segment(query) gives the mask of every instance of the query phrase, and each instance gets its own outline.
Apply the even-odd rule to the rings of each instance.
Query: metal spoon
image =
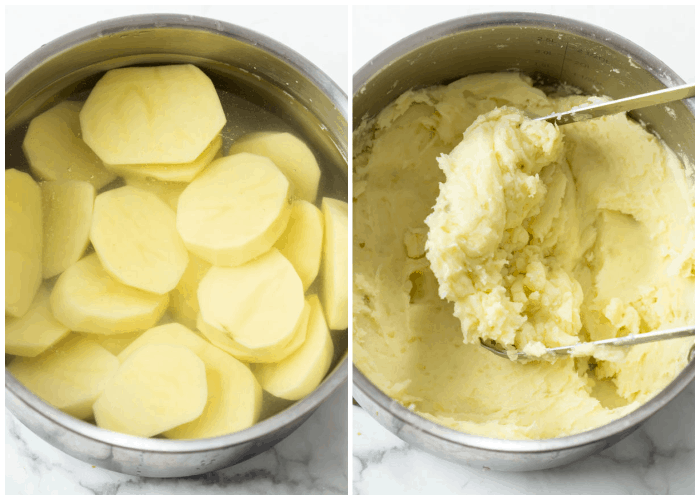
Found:
[[[655,105],[662,104],[695,96],[695,83],[664,89],[634,96],[624,98],[602,103],[598,103],[588,106],[574,109],[564,112],[551,114],[543,117],[534,118],[535,121],[543,120],[555,124],[562,125],[566,124],[633,110]]]
[[[570,355],[573,349],[583,346],[613,346],[620,347],[685,337],[694,336],[695,332],[695,326],[687,326],[678,328],[663,330],[640,334],[633,334],[623,337],[608,339],[586,343],[581,343],[574,345],[551,348],[546,349],[546,353],[561,357]],[[523,360],[533,360],[546,358],[547,355],[540,357],[534,357],[520,351],[509,355],[504,348],[493,341],[480,339],[481,345],[491,352],[505,358]],[[691,352],[694,352],[694,346]]]

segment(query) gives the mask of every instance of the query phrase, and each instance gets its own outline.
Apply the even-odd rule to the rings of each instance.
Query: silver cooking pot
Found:
[[[120,18],[98,23],[70,33],[44,46],[23,60],[6,74],[6,152],[21,142],[29,119],[66,97],[86,94],[106,70],[139,64],[194,63],[210,76],[216,86],[250,99],[292,122],[298,132],[310,142],[320,157],[325,183],[322,192],[347,200],[347,97],[327,75],[294,51],[258,33],[226,23],[201,17],[157,14]],[[178,477],[205,473],[230,466],[263,452],[292,433],[338,388],[347,382],[347,336],[345,332],[334,339],[336,352],[330,373],[313,393],[282,411],[243,431],[215,438],[183,441],[136,437],[113,432],[74,418],[52,407],[26,389],[6,370],[6,407],[27,427],[46,441],[72,456],[94,465],[128,474],[152,477]],[[11,160],[6,155],[6,169]]]
[[[521,71],[531,76],[541,85],[552,85],[562,81],[589,93],[619,98],[684,83],[677,74],[648,52],[620,36],[592,25],[569,19],[541,14],[497,13],[464,17],[433,26],[407,37],[385,50],[365,65],[353,77],[353,129],[357,128],[364,119],[371,118],[407,90],[448,83],[470,74],[506,71]],[[354,366],[353,373],[353,398],[378,422],[406,442],[445,459],[472,466],[511,471],[539,470],[565,465],[611,446],[637,429],[644,421],[678,395],[694,379],[694,353],[687,367],[658,395],[635,411],[602,427],[571,436],[542,440],[507,440],[471,435],[438,425],[417,415],[383,393]],[[669,105],[670,112],[662,106],[651,107],[632,113],[633,118],[643,122],[681,158],[688,168],[694,168],[695,129],[694,124],[694,98]]]

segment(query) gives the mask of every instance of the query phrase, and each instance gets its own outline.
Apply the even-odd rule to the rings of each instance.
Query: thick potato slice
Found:
[[[250,153],[267,157],[271,159],[289,179],[294,187],[294,192],[299,198],[313,203],[316,199],[320,176],[320,169],[313,153],[305,143],[291,134],[276,132],[261,132],[248,135],[234,142],[229,151],[229,155],[241,153]]]
[[[200,417],[165,432],[164,436],[173,439],[200,439],[232,433],[254,425],[259,419],[262,402],[262,389],[248,367],[178,323],[171,323],[150,329],[118,356],[120,361],[124,361],[135,351],[147,344],[167,344],[184,346],[193,351],[205,364],[207,381],[208,397],[206,405]]]
[[[56,319],[74,331],[109,335],[120,334],[149,329],[157,323],[167,308],[169,296],[154,294],[125,285],[112,278],[103,268],[96,254],[90,254],[66,270],[58,279],[51,294],[51,309]]]
[[[30,358],[15,358],[8,366],[8,370],[29,390],[53,406],[79,419],[91,418],[93,404],[100,395],[108,381],[112,378],[119,368],[119,360],[95,342],[76,336],[70,336],[51,349],[38,356]]]
[[[291,262],[302,281],[305,292],[317,276],[320,266],[323,241],[323,215],[319,209],[307,201],[297,199],[292,205],[290,219],[284,232],[276,242],[275,247]]]
[[[186,182],[166,182],[149,178],[143,178],[136,176],[124,174],[123,178],[128,187],[129,186],[153,193],[163,201],[175,212],[177,211],[178,198],[187,186]]]
[[[14,169],[5,170],[5,294],[6,314],[20,318],[27,312],[42,281],[42,264],[43,230],[41,192],[39,187],[30,175]]]
[[[133,165],[104,165],[107,169],[119,175],[133,177],[137,177],[142,179],[153,178],[163,181],[174,182],[190,182],[208,165],[217,157],[221,156],[222,137],[218,134],[199,156],[192,162],[176,164],[155,164]]]
[[[213,344],[237,359],[249,363],[274,363],[284,359],[298,349],[303,343],[306,337],[306,331],[310,308],[306,303],[303,311],[291,340],[283,346],[278,346],[272,349],[249,349],[237,343],[226,333],[205,323],[200,313],[198,314],[197,321],[197,329]]]
[[[177,228],[188,249],[216,266],[238,266],[267,252],[283,232],[287,224],[291,210],[289,181],[269,159],[259,156],[244,153],[222,158],[214,162],[184,190],[179,199],[177,214]]]
[[[43,220],[43,278],[47,279],[61,273],[80,259],[88,245],[95,195],[95,189],[93,185],[84,181],[49,181],[40,183],[42,198]]]
[[[333,344],[320,302],[316,294],[307,298],[310,305],[310,315],[307,332],[306,339],[302,346],[289,356],[278,363],[256,365],[253,371],[263,388],[268,392],[279,398],[290,400],[297,400],[301,399],[313,391],[321,382],[328,371],[333,357]]]
[[[77,180],[89,182],[98,190],[114,180],[117,176],[106,170],[102,162],[92,149],[83,141],[80,126],[79,114],[83,103],[64,101],[33,119],[30,123],[23,144],[23,150],[33,173],[38,179],[52,181]]]
[[[7,354],[29,357],[37,356],[67,335],[71,331],[53,317],[50,307],[50,292],[46,286],[41,285],[27,313],[20,318],[6,317],[5,326],[5,350]]]
[[[188,254],[175,226],[175,214],[162,200],[152,193],[128,186],[98,194],[95,203],[90,238],[102,264],[109,273],[124,284],[146,291],[159,294],[164,294],[175,288],[186,268],[188,261]]]
[[[272,351],[283,347],[292,340],[304,306],[304,297],[301,281],[290,262],[276,249],[272,248],[269,252],[258,258],[241,266],[232,268],[212,267],[201,281],[198,290],[198,298],[201,312],[204,322],[230,335],[233,340],[247,349]]]
[[[102,393],[93,406],[96,423],[103,428],[136,436],[151,437],[197,418],[201,415],[207,401],[207,383],[205,366],[201,359],[188,348],[180,345],[158,344],[147,344],[134,351],[122,364],[106,385]]]
[[[227,122],[216,91],[210,79],[197,67],[187,64],[155,67],[136,67],[116,69],[107,72],[94,87],[80,113],[80,122],[84,140],[106,164],[114,165],[171,164],[193,162],[221,130]]]
[[[93,341],[97,343],[113,355],[117,356],[143,334],[145,332],[139,331],[134,332],[124,333],[112,335],[108,335],[85,333],[78,334],[85,339]]]
[[[348,328],[348,203],[339,200],[327,198],[323,198],[322,205],[322,211],[324,215],[324,243],[322,261],[321,301],[323,305],[329,327],[334,330],[340,330]]]
[[[199,284],[204,276],[211,267],[211,264],[195,255],[190,253],[187,267],[176,288],[170,292],[170,299],[169,310],[173,318],[192,329],[196,328],[197,317],[200,309],[197,295],[197,291]]]

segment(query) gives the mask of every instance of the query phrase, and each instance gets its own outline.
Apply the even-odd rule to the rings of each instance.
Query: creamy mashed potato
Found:
[[[526,119],[525,112],[540,116],[587,103],[588,96],[548,97],[524,75],[505,73],[473,75],[445,86],[407,92],[356,131],[354,171],[354,363],[378,388],[428,419],[468,433],[511,439],[540,439],[567,435],[598,427],[633,410],[659,392],[686,365],[693,338],[632,347],[625,351],[581,352],[578,358],[520,363],[497,357],[477,345],[481,337],[536,354],[546,348],[694,323],[694,200],[681,164],[665,145],[623,114],[559,127]]]

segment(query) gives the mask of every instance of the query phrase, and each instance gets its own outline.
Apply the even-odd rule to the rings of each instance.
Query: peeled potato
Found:
[[[205,366],[201,359],[186,347],[166,344],[147,344],[138,349],[127,358],[106,385],[102,393],[93,406],[96,423],[103,428],[136,436],[151,437],[195,419],[201,415],[207,400],[207,386]]]
[[[320,302],[316,295],[311,295],[308,300],[310,307],[310,315],[307,332],[306,339],[302,346],[289,356],[278,363],[256,365],[253,372],[265,390],[277,397],[289,400],[297,400],[301,399],[313,391],[321,382],[329,369],[333,355],[333,344]]]
[[[129,186],[151,192],[157,196],[169,206],[174,212],[177,211],[177,206],[179,197],[188,184],[184,182],[165,182],[154,179],[128,175],[124,175],[125,183]]]
[[[38,355],[67,335],[71,331],[55,319],[51,311],[49,302],[50,292],[46,286],[42,285],[37,292],[27,313],[20,318],[7,317],[5,324],[5,353],[21,356],[33,357]]]
[[[119,355],[120,361],[124,361],[135,351],[147,344],[167,344],[184,346],[190,349],[204,362],[206,369],[208,396],[207,403],[199,418],[164,432],[165,437],[173,439],[200,439],[232,433],[254,425],[259,419],[262,401],[262,389],[248,367],[206,341],[182,325],[174,323],[151,328]]]
[[[248,135],[233,143],[229,151],[229,155],[241,153],[250,153],[270,158],[290,180],[294,187],[295,192],[299,198],[311,202],[315,201],[317,194],[320,176],[320,170],[313,153],[304,142],[289,133],[269,132],[262,132]]]
[[[322,206],[322,211],[324,215],[324,244],[322,260],[323,264],[321,290],[321,299],[330,329],[341,330],[348,327],[348,208],[347,202],[323,197]]]
[[[84,338],[93,341],[97,343],[113,355],[117,356],[143,334],[145,332],[139,331],[131,332],[112,335],[107,335],[84,333],[79,334]]]
[[[43,218],[43,277],[47,279],[61,273],[71,265],[78,261],[85,251],[89,242],[89,234],[92,221],[93,207],[95,196],[95,189],[93,185],[84,181],[50,181],[41,183]]]
[[[197,319],[197,329],[213,344],[237,359],[241,361],[252,363],[272,363],[280,361],[290,355],[303,344],[306,337],[306,331],[310,308],[306,303],[304,309],[295,329],[294,334],[289,342],[283,346],[277,346],[272,349],[250,349],[243,346],[234,341],[228,334],[205,323],[200,313]]]
[[[43,230],[41,192],[39,187],[30,175],[14,169],[5,170],[5,294],[6,314],[20,318],[27,312],[42,281],[42,264]]]
[[[79,102],[64,101],[38,116],[31,121],[23,143],[23,149],[33,174],[40,179],[53,181],[76,180],[88,182],[98,190],[113,181],[117,176],[106,170],[102,162],[92,149],[83,141],[80,126],[79,114],[82,106]]]
[[[123,283],[142,290],[163,295],[176,287],[188,263],[188,253],[175,227],[175,214],[162,200],[152,193],[128,186],[108,191],[96,197],[90,238],[102,264],[109,273]]]
[[[184,190],[179,199],[177,214],[177,229],[189,250],[216,266],[238,266],[268,251],[286,228],[290,212],[290,186],[288,180],[269,159],[244,153],[219,159],[214,162]]]
[[[208,165],[220,154],[222,142],[221,136],[218,134],[199,156],[193,162],[174,164],[155,164],[133,165],[105,165],[107,169],[119,175],[125,176],[136,177],[143,179],[152,178],[163,181],[176,182],[190,182]]]
[[[60,276],[55,285],[50,297],[51,309],[56,319],[74,331],[109,335],[145,330],[156,324],[166,310],[168,303],[168,295],[157,295],[127,286],[115,280],[103,269],[96,254],[85,257],[69,268]]]
[[[200,309],[197,297],[197,290],[200,282],[204,276],[211,267],[211,264],[193,254],[189,254],[189,263],[176,288],[170,292],[170,299],[169,310],[174,318],[192,329],[196,328],[197,317]]]
[[[222,129],[226,121],[217,93],[210,79],[198,68],[190,64],[153,67],[135,67],[110,70],[98,82],[91,92],[80,113],[80,122],[84,140],[104,163],[112,165],[143,164],[172,164],[193,162]]]
[[[323,216],[320,210],[309,202],[302,200],[297,200],[292,205],[290,219],[284,232],[276,242],[275,247],[290,261],[301,278],[305,292],[317,276],[320,265],[323,240]]]
[[[76,336],[69,337],[54,348],[32,358],[15,358],[8,366],[8,370],[29,390],[53,406],[79,419],[87,419],[93,415],[92,405],[102,392],[105,386],[119,368],[119,362],[116,357],[108,352],[97,343]]]
[[[233,340],[247,349],[272,351],[282,347],[291,341],[304,306],[304,299],[301,281],[291,264],[277,249],[273,248],[269,252],[258,258],[241,266],[232,268],[212,267],[201,281],[198,290],[198,297],[202,319],[208,324],[230,335]]]

